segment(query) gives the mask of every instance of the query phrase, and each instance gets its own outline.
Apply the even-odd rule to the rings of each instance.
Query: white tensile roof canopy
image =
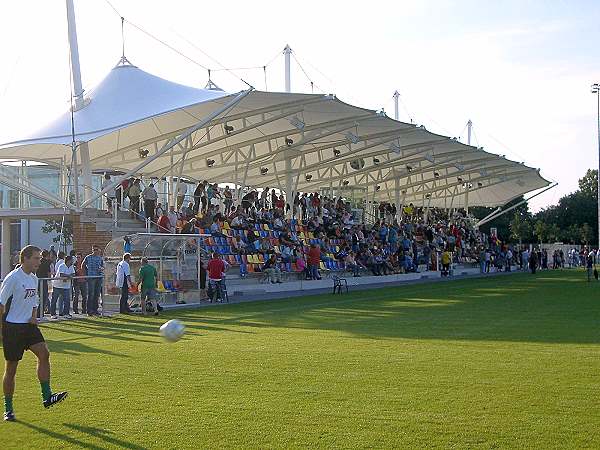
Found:
[[[322,187],[355,187],[367,189],[369,200],[447,207],[480,206],[500,206],[521,195],[549,184],[537,170],[450,138],[432,133],[421,127],[393,120],[381,113],[349,105],[330,95],[246,91],[239,94],[228,94],[222,91],[183,86],[152,75],[130,64],[120,64],[113,69],[100,84],[86,95],[84,106],[74,113],[75,142],[88,144],[91,170],[117,170],[147,177],[180,176],[190,179],[257,187],[273,187],[294,192],[313,192]],[[49,125],[26,138],[0,145],[0,159],[14,158],[50,162],[58,158],[71,158],[71,112],[68,111]]]

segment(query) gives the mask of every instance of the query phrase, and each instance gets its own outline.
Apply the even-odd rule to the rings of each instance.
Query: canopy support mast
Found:
[[[80,67],[75,14],[73,0],[66,0],[67,17],[68,25],[68,33],[70,52],[72,83],[74,106],[74,112],[85,106],[84,101]],[[80,166],[82,171],[84,190],[84,197],[85,201],[89,200],[91,193],[90,189],[92,181],[89,150],[87,142],[83,142],[79,145],[80,161]],[[78,183],[78,170],[74,170],[74,183]],[[77,206],[80,205],[79,200]]]
[[[286,203],[288,207],[286,207],[284,213],[287,217],[291,217],[293,209],[293,184],[292,161],[291,150],[286,150],[285,155],[285,170],[286,174],[285,179],[285,187]],[[290,93],[291,91],[290,59],[292,51],[288,44],[283,51],[285,58],[285,92]]]
[[[470,183],[468,182],[466,183],[465,192],[465,213],[468,217],[469,209],[469,199]],[[472,122],[473,121],[469,120],[468,119],[467,126],[467,145],[471,145]]]

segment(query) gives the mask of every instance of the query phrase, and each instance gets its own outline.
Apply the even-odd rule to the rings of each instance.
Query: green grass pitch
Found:
[[[18,423],[0,423],[0,449],[105,448],[422,448],[600,448],[600,331],[600,286],[586,282],[582,271],[559,271],[532,276],[527,274],[356,291],[346,295],[326,295],[171,312],[158,318],[127,316],[46,325],[42,328],[52,353],[52,388],[69,390],[67,401],[47,411],[42,408],[33,355],[27,354],[20,365],[14,402]],[[180,318],[187,326],[185,338],[173,345],[160,340],[158,326],[169,318]]]

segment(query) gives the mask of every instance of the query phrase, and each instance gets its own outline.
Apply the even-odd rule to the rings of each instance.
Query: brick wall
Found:
[[[112,239],[111,233],[104,231],[97,231],[94,223],[80,222],[80,215],[69,216],[73,224],[73,247],[76,252],[81,252],[85,255],[90,254],[92,245],[99,245],[103,252],[105,247]]]

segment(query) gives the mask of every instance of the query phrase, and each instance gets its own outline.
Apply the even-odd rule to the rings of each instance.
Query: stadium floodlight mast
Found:
[[[598,204],[598,248],[600,248],[600,83],[595,83],[591,85],[591,92],[597,96],[597,119],[596,124],[598,132],[598,155],[599,157],[598,174],[597,180],[598,186],[597,200]]]

